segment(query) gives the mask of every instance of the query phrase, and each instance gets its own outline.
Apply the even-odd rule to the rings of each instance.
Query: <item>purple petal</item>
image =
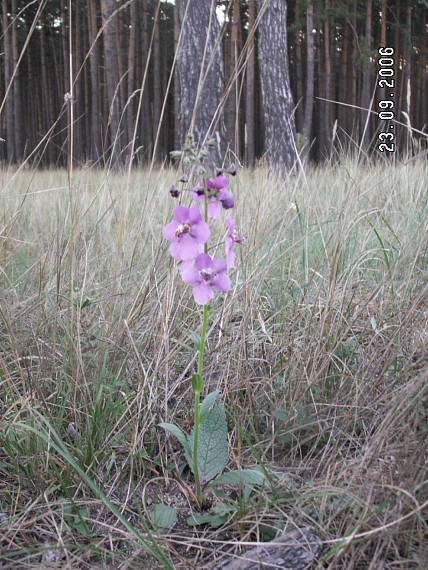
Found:
[[[225,219],[226,225],[229,231],[229,235],[232,236],[235,225],[235,221],[234,219],[230,217],[226,217]]]
[[[188,235],[183,235],[180,240],[171,244],[170,251],[171,255],[175,258],[185,261],[189,261],[193,259],[199,255],[203,249],[203,244],[202,244]]]
[[[208,240],[210,236],[210,229],[207,223],[203,222],[200,222],[200,223],[193,225],[191,229],[191,236],[195,238],[198,241],[202,243],[206,243]]]
[[[227,268],[232,269],[235,267],[235,253],[232,248],[230,250],[226,252],[226,256]]]
[[[212,179],[208,179],[207,184],[207,188],[214,188],[218,190],[225,188],[228,184],[228,182],[227,178],[223,175],[219,175]]]
[[[191,225],[192,224],[196,224],[202,221],[202,218],[199,210],[197,206],[195,205],[194,205],[189,208],[188,219]]]
[[[178,224],[174,221],[173,221],[169,223],[163,228],[163,234],[164,238],[170,241],[174,241],[177,239],[175,234],[177,227]]]
[[[212,262],[212,268],[214,273],[224,273],[226,270],[227,266],[226,264],[226,260],[221,258],[214,258]]]
[[[193,191],[192,193],[192,197],[195,202],[200,202],[204,201],[204,195],[198,195],[197,192]]]
[[[181,277],[184,283],[191,285],[197,285],[201,283],[201,279],[199,273],[195,266],[194,261],[190,261],[188,262],[183,262],[180,267],[180,271]]]
[[[196,257],[195,264],[197,269],[200,270],[212,267],[212,261],[210,256],[204,253],[202,253]]]
[[[208,211],[208,217],[213,218],[215,219],[219,217],[221,212],[220,202],[216,199],[211,201],[208,204],[208,208],[207,213]]]
[[[224,292],[229,291],[231,287],[231,283],[229,277],[224,273],[217,275],[212,279],[211,283],[213,288],[220,291]]]
[[[189,213],[189,208],[180,205],[175,208],[174,213],[174,218],[177,223],[185,223],[188,221]]]
[[[209,285],[203,282],[195,287],[193,287],[193,293],[194,299],[197,304],[204,305],[208,303],[214,296],[214,293]]]
[[[227,268],[234,268],[235,263],[234,242],[232,238],[230,237],[229,236],[226,240],[225,248],[226,250],[226,256]]]

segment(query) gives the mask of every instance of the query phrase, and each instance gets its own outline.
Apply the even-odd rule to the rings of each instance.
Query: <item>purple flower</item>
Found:
[[[214,296],[214,290],[225,292],[231,288],[230,278],[225,274],[227,267],[226,260],[217,258],[212,259],[209,255],[203,253],[199,255],[192,261],[182,263],[180,267],[181,276],[184,282],[192,286],[194,299],[197,304],[204,305],[208,303]]]
[[[203,251],[203,244],[207,242],[210,235],[210,230],[208,225],[202,220],[201,215],[197,206],[192,206],[189,208],[179,205],[174,209],[174,220],[168,224],[163,228],[163,235],[167,240],[171,241],[170,252],[172,257],[184,261],[188,261],[193,259]]]
[[[231,193],[226,190],[228,182],[227,178],[221,174],[213,178],[207,180],[208,217],[213,218],[218,218],[221,211],[221,205],[225,209],[233,208],[234,204],[234,199]],[[197,202],[204,202],[204,191],[202,181],[199,184],[193,191],[193,199]]]
[[[242,244],[245,238],[239,236],[234,228],[235,224],[235,219],[228,217],[226,217],[226,224],[228,228],[228,234],[226,238],[225,244],[226,256],[227,268],[234,268],[235,261],[235,257],[234,246],[235,243]]]

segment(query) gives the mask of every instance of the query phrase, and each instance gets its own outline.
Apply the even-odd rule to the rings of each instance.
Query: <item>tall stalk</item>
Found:
[[[200,396],[203,386],[202,376],[203,366],[203,352],[208,319],[208,310],[209,305],[205,303],[203,310],[203,319],[200,344],[199,345],[199,349],[197,373],[197,382],[193,384],[195,394],[194,417],[194,431],[193,454],[193,470],[195,478],[196,495],[199,505],[201,505],[202,493],[197,462],[198,454],[198,444],[200,421],[199,406],[200,408]],[[206,223],[208,219],[208,204],[206,179],[203,180],[204,192],[204,217]],[[205,242],[204,247],[205,254],[207,252],[207,245]]]

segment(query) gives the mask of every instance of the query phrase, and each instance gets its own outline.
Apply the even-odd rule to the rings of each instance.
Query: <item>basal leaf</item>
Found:
[[[184,448],[186,453],[186,457],[189,462],[188,455],[191,459],[192,454],[191,449],[185,435],[180,428],[173,424],[165,422],[163,422],[158,425],[175,436]],[[192,463],[190,459],[189,465]]]
[[[213,404],[214,404],[220,393],[217,389],[206,396],[202,403],[200,407],[200,421],[203,422],[206,416]]]
[[[212,485],[219,485],[223,484],[234,485],[238,485],[241,483],[247,485],[256,485],[261,486],[266,481],[266,477],[263,473],[256,470],[246,469],[242,469],[240,470],[236,470],[225,473],[212,482]]]
[[[200,425],[198,446],[197,463],[200,481],[202,486],[222,472],[227,462],[228,448],[227,431],[227,427],[225,411],[223,404],[219,404],[207,413],[204,420]],[[193,443],[194,427],[187,439],[191,450],[191,455],[193,452]],[[191,465],[192,473],[194,467]]]
[[[177,520],[177,513],[175,509],[161,503],[155,504],[153,509],[150,513],[150,517],[153,524],[160,532],[169,530],[176,524]]]

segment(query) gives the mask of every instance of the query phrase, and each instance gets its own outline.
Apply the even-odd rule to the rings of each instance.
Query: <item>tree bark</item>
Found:
[[[363,60],[363,80],[361,98],[361,106],[363,109],[361,112],[361,142],[362,146],[366,146],[366,144],[370,139],[370,120],[367,120],[369,111],[371,95],[370,90],[370,72],[371,64],[369,58],[372,45],[372,0],[367,0],[366,17],[366,32],[365,47],[367,51]],[[365,136],[364,133],[364,129],[366,129]]]
[[[15,160],[18,162],[22,160],[24,151],[22,138],[23,134],[22,110],[21,97],[21,80],[20,69],[18,65],[19,53],[18,39],[16,18],[17,16],[17,7],[16,0],[12,0],[12,44],[13,68],[15,71],[15,75],[13,85],[14,111],[14,132],[15,154]]]
[[[324,119],[324,138],[325,146],[324,151],[329,155],[331,151],[330,145],[331,147],[332,123],[331,119],[332,113],[332,103],[328,102],[332,99],[331,94],[332,81],[330,47],[330,30],[329,15],[330,5],[329,0],[325,0],[325,10],[324,31],[324,35],[323,39],[324,43],[325,83],[325,93],[324,97],[329,101],[324,101],[324,111],[323,115]]]
[[[179,130],[179,112],[180,102],[179,95],[180,91],[179,84],[179,79],[177,71],[177,68],[175,68],[174,73],[174,148],[178,149],[180,143]],[[178,41],[179,40],[180,28],[178,16],[178,11],[176,7],[174,7],[174,55],[177,51]]]
[[[215,11],[216,3],[211,0],[177,0],[176,5],[180,24],[183,28],[181,45],[177,57],[177,69],[179,77],[180,93],[180,110],[179,114],[180,136],[180,145],[184,143],[187,133],[192,132],[195,142],[200,145],[207,136],[215,135],[217,146],[211,153],[207,163],[220,165],[223,159],[225,148],[225,127],[223,113],[218,111],[224,91],[224,72],[220,41],[218,41],[220,30]],[[187,4],[188,6],[186,18],[184,18]]]
[[[136,44],[136,32],[138,17],[136,0],[132,0],[130,7],[130,27],[128,51],[127,100],[126,102],[127,106],[126,116],[127,118],[127,137],[129,145],[129,153],[131,150],[135,124],[134,119],[135,100],[133,95],[135,88],[135,56],[137,47]]]
[[[119,132],[120,109],[118,85],[119,81],[118,56],[116,48],[116,28],[113,14],[114,14],[116,6],[115,0],[101,0],[101,4],[102,20],[104,28],[103,34],[104,56],[104,65],[107,90],[108,112],[110,117],[109,126],[112,164],[118,166],[119,151],[120,147]]]
[[[154,18],[154,29],[153,52],[153,144],[157,144],[154,148],[155,160],[159,161],[161,154],[161,144],[162,138],[160,130],[160,119],[162,102],[161,59],[160,32],[160,0],[156,0],[154,7],[155,11]],[[156,138],[158,138],[157,143],[156,142]]]
[[[249,168],[254,168],[255,162],[254,116],[255,110],[255,91],[254,87],[255,77],[255,54],[254,29],[256,10],[256,5],[255,0],[249,0],[249,21],[248,28],[249,32],[248,43],[248,55],[246,71],[246,109],[245,113],[246,123],[247,149],[247,164]]]
[[[301,33],[300,10],[300,0],[296,0],[295,7],[295,33],[296,69],[296,81],[297,103],[296,113],[295,117],[296,121],[296,129],[298,132],[302,132],[304,119],[303,118],[303,109],[304,105],[303,96],[303,89],[302,44]]]
[[[91,0],[89,7],[89,25],[90,47],[93,46],[89,56],[91,95],[91,158],[96,161],[100,157],[102,149],[101,138],[101,127],[99,103],[99,80],[98,76],[99,64],[99,48],[98,41],[94,44],[98,31],[98,5],[97,0]]]
[[[4,69],[5,91],[8,89],[13,70],[12,55],[8,17],[8,10],[7,1],[3,0],[2,5],[3,42],[4,56]],[[13,162],[15,159],[15,147],[14,138],[15,134],[14,129],[14,105],[13,88],[12,85],[7,95],[4,111],[6,118],[6,139],[7,159],[9,163]]]
[[[313,6],[312,2],[308,2],[306,14],[307,58],[306,89],[305,111],[304,120],[304,128],[303,133],[307,147],[305,152],[308,154],[311,142],[312,118],[313,114],[314,94],[314,49],[313,26]]]
[[[295,143],[295,127],[293,115],[293,103],[289,80],[287,45],[287,33],[286,4],[285,0],[271,0],[268,4],[263,0],[259,0],[259,11],[266,8],[260,20],[259,29],[259,59],[264,115],[265,147],[267,161],[269,165],[290,170],[296,160]]]
[[[228,80],[232,82],[232,87],[229,93],[227,104],[227,110],[226,114],[228,142],[231,150],[239,156],[240,152],[239,145],[239,130],[237,122],[239,115],[239,86],[240,82],[237,73],[238,49],[238,28],[240,24],[240,17],[239,0],[234,0],[230,30],[230,51],[228,75]]]
[[[342,46],[342,55],[340,65],[339,101],[339,103],[338,123],[345,131],[347,127],[347,118],[350,111],[349,107],[346,107],[345,103],[348,103],[347,92],[347,86],[348,82],[347,79],[348,65],[349,43],[349,36],[350,28],[348,22],[345,20],[344,26]]]

